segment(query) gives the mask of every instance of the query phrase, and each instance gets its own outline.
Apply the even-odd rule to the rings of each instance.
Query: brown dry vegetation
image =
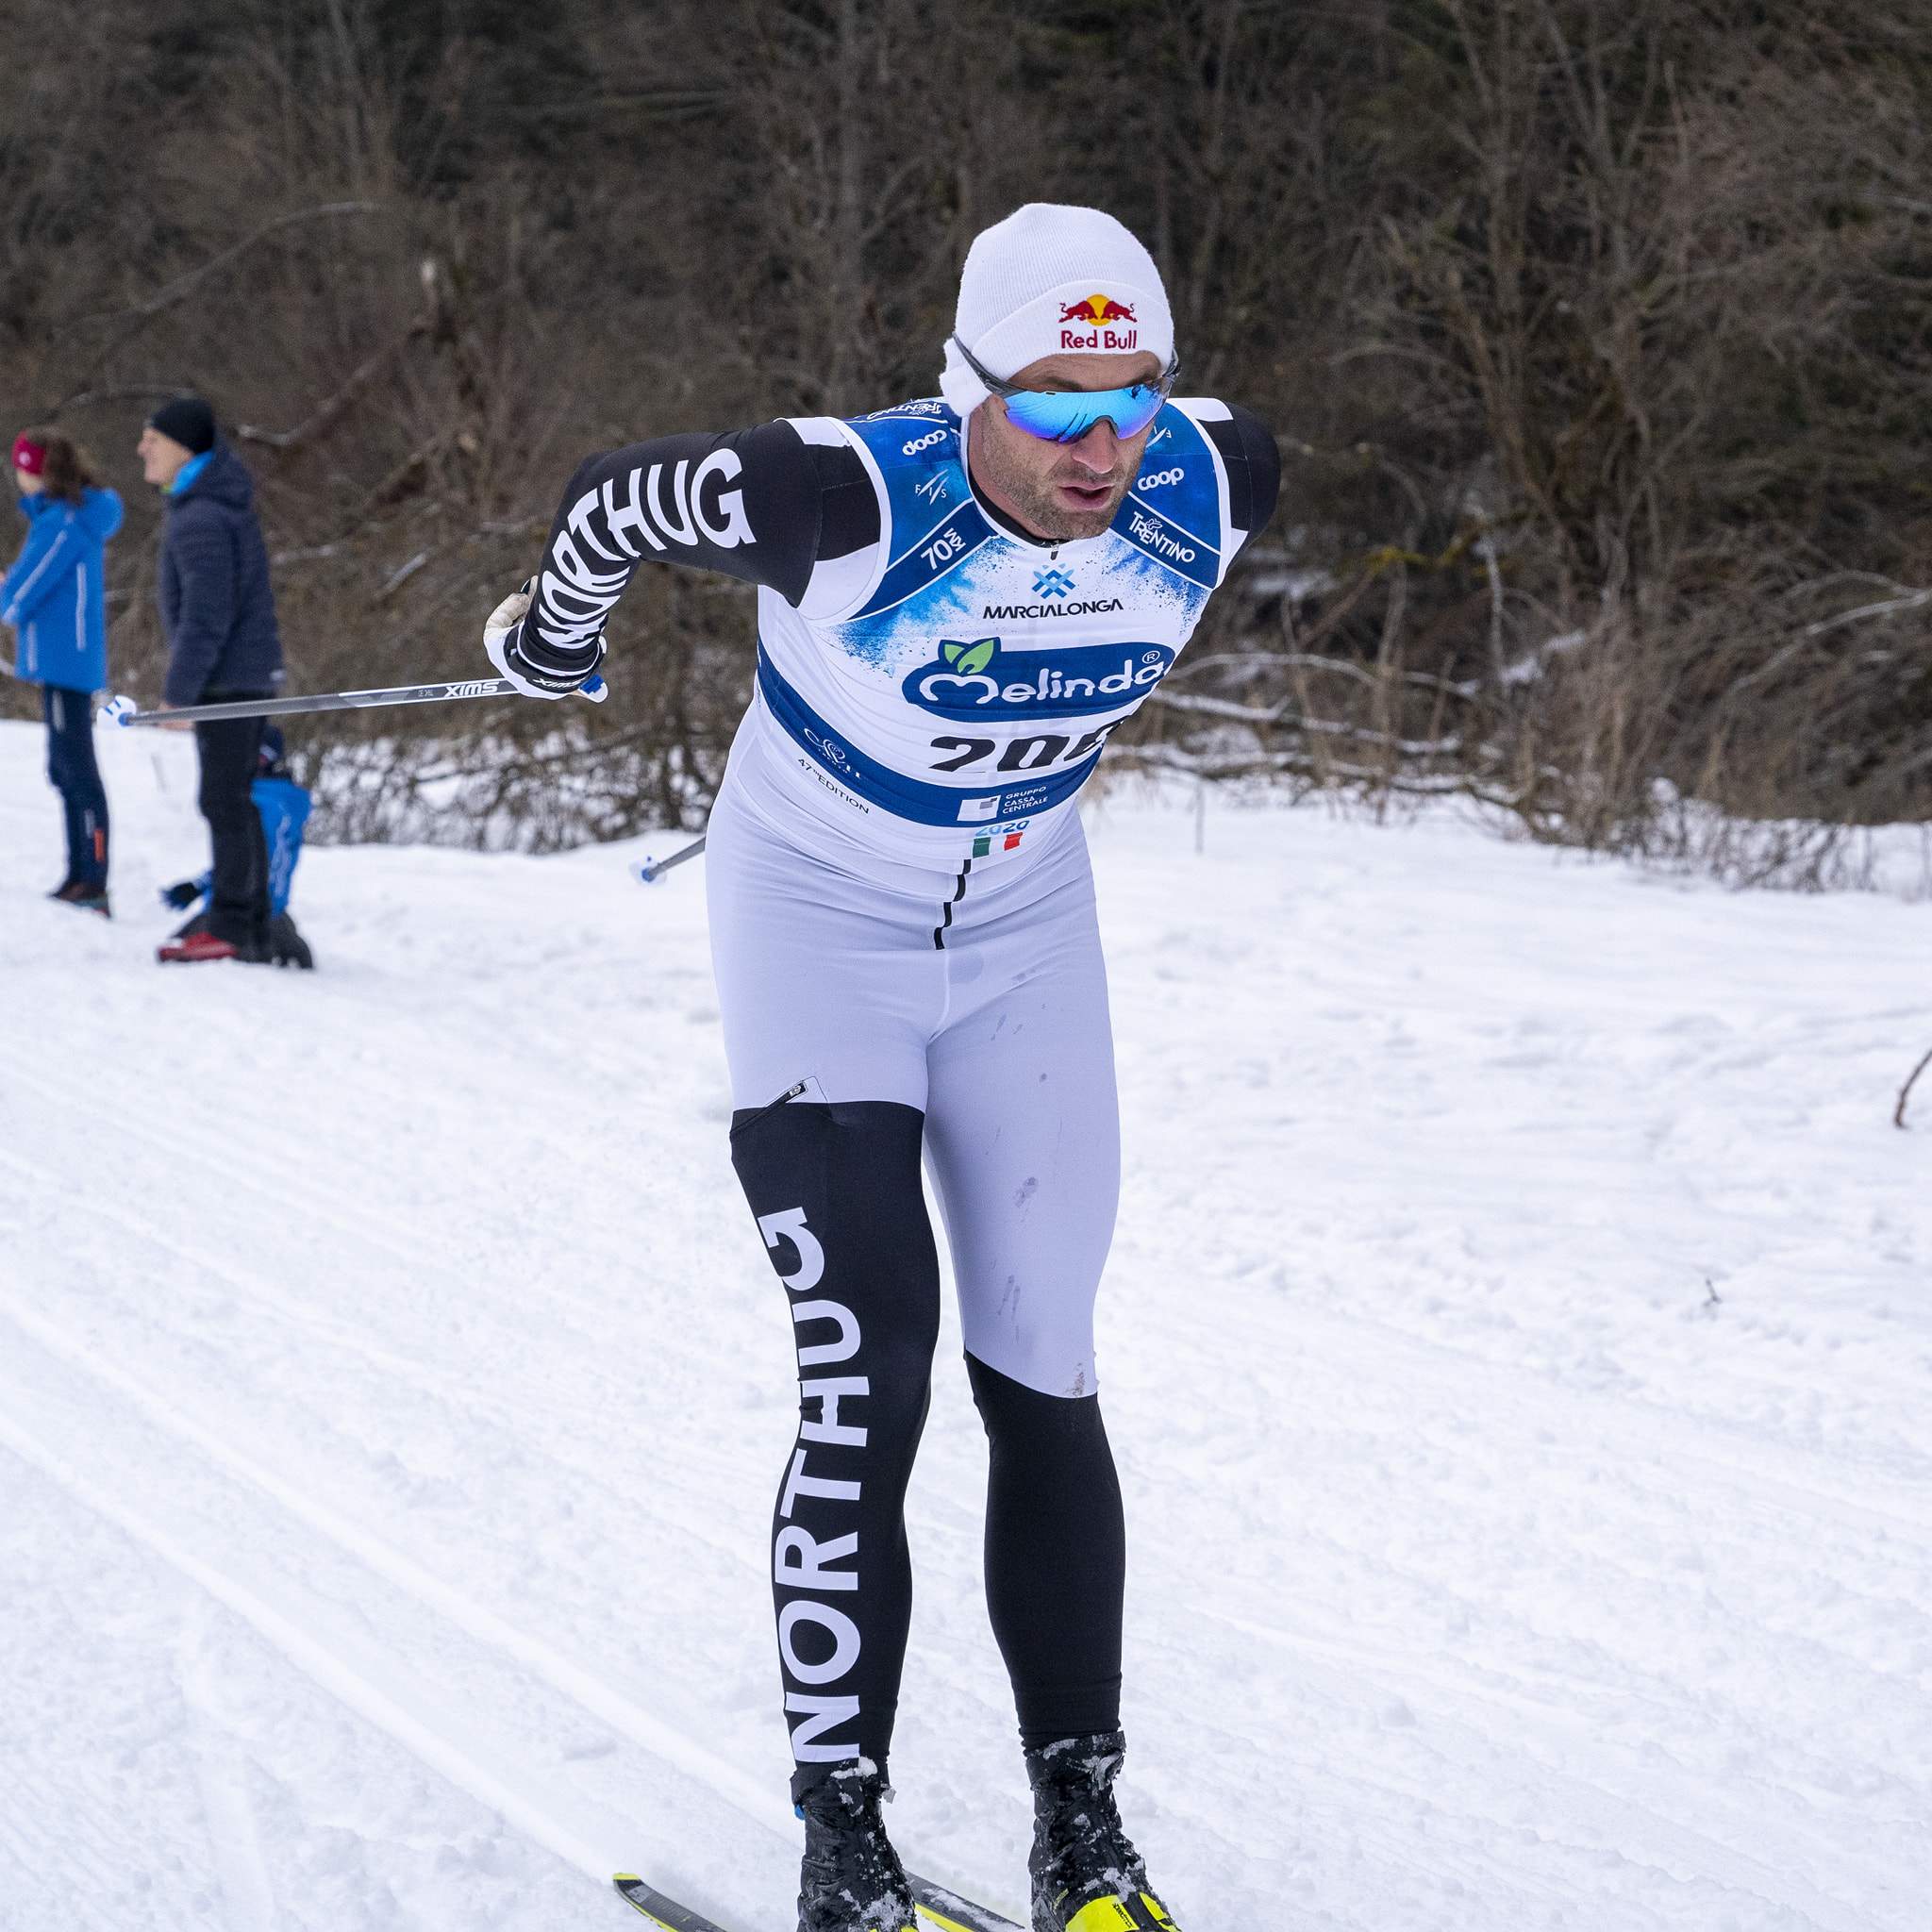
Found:
[[[1116,0],[1114,5],[741,0],[104,0],[56,11],[8,0],[0,89],[0,425],[55,418],[102,455],[135,512],[112,555],[116,681],[152,696],[159,646],[148,589],[155,517],[129,454],[144,408],[179,385],[212,394],[260,480],[294,685],[317,690],[476,672],[481,613],[527,572],[562,479],[585,451],[678,427],[729,427],[785,411],[853,411],[933,389],[958,262],[975,229],[1028,198],[1105,204],[1149,240],[1171,280],[1191,388],[1248,401],[1277,427],[1287,461],[1282,514],[1116,758],[1393,798],[1447,790],[1491,799],[1541,837],[1700,858],[1736,876],[1823,877],[1840,827],[1932,816],[1932,53],[1922,0],[1843,0],[1832,8],[1723,0]],[[703,813],[748,682],[749,599],[723,581],[647,570],[613,624],[615,697],[604,709],[496,706],[328,721],[294,735],[335,834],[563,841]],[[1740,839],[1739,825],[1775,820],[1823,828]]]

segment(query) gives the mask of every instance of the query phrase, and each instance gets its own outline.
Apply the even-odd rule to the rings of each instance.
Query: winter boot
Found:
[[[313,970],[314,961],[311,950],[296,927],[291,915],[285,911],[272,917],[269,931],[270,957],[276,966],[293,966],[302,970]]]
[[[1122,1826],[1111,1789],[1124,1754],[1124,1735],[1117,1731],[1062,1739],[1024,1754],[1035,1802],[1035,1843],[1029,1859],[1033,1932],[1178,1932],[1170,1915],[1151,1889],[1144,1865]]]
[[[807,1769],[794,1776],[792,1790],[797,1809],[806,1825],[806,1844],[801,1873],[798,1932],[915,1932],[915,1910],[905,1871],[885,1832],[880,1805],[890,1793],[881,1767],[865,1757],[842,1764]]]
[[[73,880],[65,883],[49,896],[58,902],[106,917],[111,917],[109,899],[105,885]]]
[[[205,928],[170,941],[158,949],[158,959],[163,963],[210,963],[227,960],[237,960],[246,963],[268,963],[270,956],[266,945],[249,941],[238,943],[220,937]]]

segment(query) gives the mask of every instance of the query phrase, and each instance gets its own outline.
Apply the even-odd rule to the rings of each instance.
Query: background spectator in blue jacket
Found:
[[[124,507],[116,492],[98,485],[88,459],[72,441],[50,430],[30,429],[12,445],[12,472],[28,528],[25,545],[0,583],[0,619],[16,629],[16,675],[42,685],[48,733],[48,776],[64,802],[67,872],[51,897],[108,915],[108,813],[93,746],[92,695],[108,682],[104,606],[104,546],[121,526]]]
[[[162,691],[164,707],[177,708],[271,695],[282,681],[283,664],[265,546],[254,505],[253,480],[240,459],[218,437],[212,408],[200,397],[180,395],[155,411],[138,444],[146,480],[167,492],[168,511],[161,536],[158,594],[171,655]],[[195,725],[200,766],[199,806],[211,834],[213,881],[205,928],[171,939],[158,952],[164,961],[198,962],[232,958],[266,963],[270,957],[268,865],[261,823],[250,795],[264,725],[260,717],[199,722]]]

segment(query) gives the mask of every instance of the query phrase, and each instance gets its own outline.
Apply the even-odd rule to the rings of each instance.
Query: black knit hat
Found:
[[[148,419],[149,425],[197,456],[211,450],[216,440],[216,426],[212,408],[204,400],[194,395],[179,395],[162,405]]]

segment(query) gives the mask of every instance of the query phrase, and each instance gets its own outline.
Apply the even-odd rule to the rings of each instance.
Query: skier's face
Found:
[[[1102,419],[1076,442],[1045,441],[1008,420],[1005,403],[995,396],[975,409],[970,419],[970,459],[974,482],[995,506],[1037,536],[1057,542],[1098,536],[1108,527],[1137,474],[1152,424],[1128,440],[1118,437],[1110,420]],[[1159,381],[1162,367],[1151,354],[1127,353],[1108,355],[1060,355],[1041,358],[1010,378],[1021,389],[1097,391]]]

